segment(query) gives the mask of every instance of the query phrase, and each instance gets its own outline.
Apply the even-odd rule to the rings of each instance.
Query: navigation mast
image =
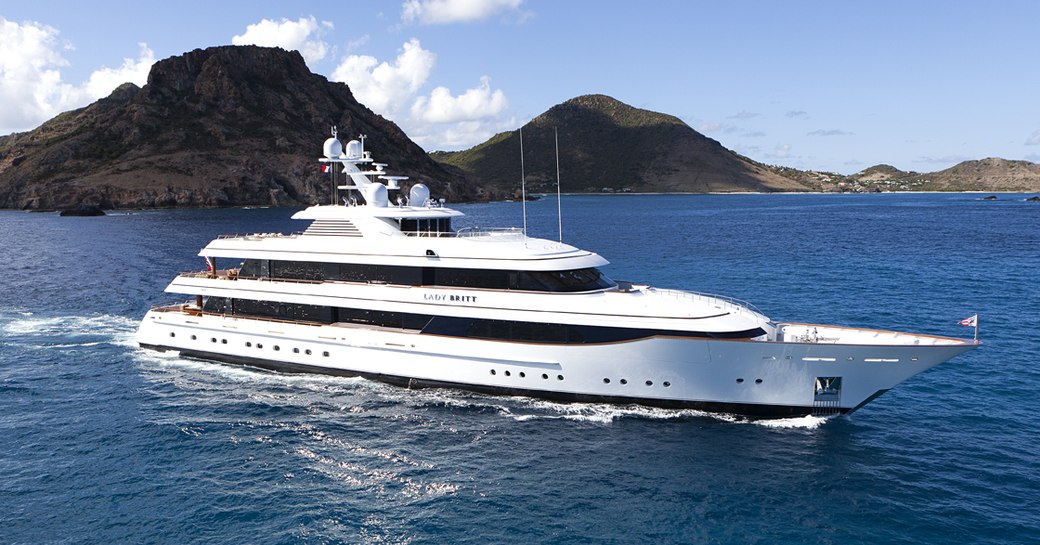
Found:
[[[527,239],[527,228],[526,205],[526,179],[524,169],[523,139],[522,134],[522,125],[519,130],[521,162],[521,176],[522,198],[523,231],[524,238]]]

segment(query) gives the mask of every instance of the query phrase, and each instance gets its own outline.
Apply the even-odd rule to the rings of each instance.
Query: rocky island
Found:
[[[154,63],[145,86],[126,84],[89,106],[60,114],[34,130],[0,137],[0,208],[35,210],[73,209],[81,204],[105,209],[266,205],[305,206],[331,200],[331,185],[306,154],[315,137],[335,125],[346,139],[365,134],[368,149],[375,149],[402,174],[430,187],[434,195],[459,203],[517,197],[520,175],[519,130],[504,132],[466,151],[426,153],[396,125],[357,101],[347,86],[310,72],[299,52],[255,46],[223,46],[193,51]],[[1011,191],[1040,192],[1040,164],[994,158],[965,162],[935,173],[908,172],[882,164],[851,175],[801,170],[756,162],[695,131],[677,117],[633,107],[605,95],[585,95],[557,104],[523,126],[528,191],[554,192],[556,183],[555,140],[559,137],[562,191],[580,193],[675,192],[695,193],[742,192]]]

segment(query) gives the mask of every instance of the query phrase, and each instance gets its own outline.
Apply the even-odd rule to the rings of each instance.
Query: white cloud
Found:
[[[417,22],[423,24],[443,24],[480,21],[488,18],[500,12],[518,9],[523,0],[407,0],[402,5],[402,21],[406,23]]]
[[[480,78],[480,85],[466,90],[456,96],[446,86],[437,86],[427,95],[422,95],[436,63],[436,54],[423,48],[418,39],[413,38],[404,44],[393,61],[381,61],[368,55],[350,55],[344,58],[329,79],[346,83],[351,89],[357,100],[374,111],[396,122],[412,140],[427,149],[458,149],[478,144],[498,132],[514,128],[515,120],[505,120],[500,117],[509,105],[505,93],[499,89],[491,89],[490,78],[486,76]]]
[[[729,135],[736,134],[747,135],[752,133],[752,131],[744,129],[735,125],[713,121],[705,121],[698,124],[694,129],[703,134],[708,134],[717,133]]]
[[[1040,128],[1039,130],[1034,131],[1030,137],[1025,141],[1025,145],[1030,145],[1028,146],[1036,145],[1040,145]]]
[[[791,146],[786,144],[776,145],[772,152],[765,154],[767,158],[774,160],[782,160],[791,158]]]
[[[697,130],[702,133],[712,133],[722,131],[724,127],[721,123],[715,122],[707,122],[698,126]]]
[[[830,129],[826,130],[822,129],[818,129],[807,133],[807,136],[849,136],[854,134],[854,133],[837,129]]]
[[[56,104],[61,100],[62,86],[59,68],[68,64],[58,51],[57,29],[35,22],[16,23],[0,17],[0,100],[4,105],[0,110],[0,133],[29,129],[58,112]]]
[[[60,69],[69,64],[60,52],[72,47],[59,42],[57,29],[43,24],[29,21],[21,23],[12,22],[0,17],[0,101],[4,106],[0,110],[0,134],[31,129],[63,111],[84,106],[97,99],[108,95],[116,86],[129,81],[141,86],[146,83],[148,71],[155,60],[152,51],[144,44],[140,44],[141,50],[138,60],[126,59],[119,68],[112,69],[104,67],[94,72],[86,82],[78,86],[63,82]]]
[[[349,41],[347,44],[347,53],[355,51],[368,44],[370,40],[370,35],[367,34],[363,36],[354,40]]]
[[[479,87],[469,89],[457,97],[452,96],[450,90],[443,86],[435,88],[428,97],[419,97],[413,104],[411,110],[412,117],[428,123],[448,123],[464,121],[473,121],[498,115],[507,107],[508,102],[502,90],[498,89],[491,91],[490,86],[490,78],[483,76]]]
[[[322,32],[333,27],[333,23],[326,21],[318,22],[313,15],[308,18],[301,17],[298,21],[291,21],[284,18],[279,21],[264,19],[257,23],[248,25],[245,32],[241,35],[232,36],[232,45],[255,45],[269,47],[280,47],[287,50],[298,50],[308,64],[322,60],[327,54],[329,49],[328,44],[320,39]],[[316,39],[311,39],[313,34]]]
[[[104,67],[92,73],[82,90],[85,96],[84,103],[109,95],[116,87],[124,83],[131,82],[140,86],[145,84],[152,65],[155,63],[154,52],[144,43],[139,43],[140,55],[137,59],[124,58],[123,63],[119,68],[115,69]]]
[[[919,163],[925,163],[947,165],[954,165],[966,161],[972,160],[972,158],[967,156],[954,154],[956,155],[938,156],[920,156],[912,161]]]
[[[511,117],[507,119],[496,118],[472,121],[464,121],[452,124],[442,125],[428,125],[411,129],[408,134],[411,139],[428,151],[465,149],[485,141],[494,135],[503,131],[514,130],[520,124],[515,118]]]
[[[743,110],[733,115],[727,117],[731,119],[747,120],[762,116],[762,114],[756,112],[752,112],[745,110]]]
[[[436,61],[436,54],[422,48],[418,39],[413,38],[404,44],[397,57],[392,63],[386,62],[381,63],[374,57],[362,55],[351,55],[345,58],[330,76],[332,80],[347,83],[358,101],[384,116],[396,120],[414,95],[426,82]]]

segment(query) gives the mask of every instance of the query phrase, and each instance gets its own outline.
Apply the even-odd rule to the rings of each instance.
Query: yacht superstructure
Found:
[[[335,204],[313,206],[291,216],[311,223],[301,234],[269,233],[219,237],[201,250],[208,270],[177,275],[165,291],[196,297],[190,303],[154,308],[146,314],[136,337],[141,346],[191,356],[285,371],[360,376],[408,387],[451,387],[486,393],[528,396],[563,401],[630,403],[672,408],[693,408],[761,417],[848,413],[906,379],[975,347],[979,342],[938,336],[798,323],[775,323],[747,303],[723,297],[612,281],[599,271],[608,262],[598,255],[563,243],[529,237],[520,229],[452,229],[451,220],[463,214],[431,198],[425,185],[414,184],[406,197],[398,184],[406,177],[389,175],[363,148],[363,138],[342,145],[335,133],[325,143],[323,161],[347,176],[334,194]]]

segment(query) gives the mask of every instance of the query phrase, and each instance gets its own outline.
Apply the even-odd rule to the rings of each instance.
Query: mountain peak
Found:
[[[526,175],[533,192],[547,190],[556,180],[554,147],[557,131],[559,136],[561,178],[564,191],[711,192],[805,190],[800,184],[776,174],[722,147],[719,143],[696,132],[677,117],[634,107],[602,94],[578,96],[550,108],[523,127]],[[517,189],[520,171],[519,134],[515,131],[501,134],[468,150],[434,155],[437,160],[462,170],[467,176],[506,192]]]
[[[674,116],[637,108],[606,95],[600,94],[590,94],[576,97],[554,106],[530,122],[535,125],[543,125],[549,122],[563,123],[579,118],[594,116],[600,116],[610,123],[626,127],[631,127],[657,125],[674,125],[687,126],[684,122]]]
[[[367,134],[366,146],[397,170],[452,200],[474,199],[460,177],[443,169],[395,125],[357,102],[347,86],[311,73],[299,52],[258,46],[223,46],[196,50],[159,61],[152,68],[144,88],[127,83],[92,105],[59,115],[33,131],[0,137],[0,208],[58,208],[83,203],[112,208],[136,207],[254,205],[307,205],[328,201],[332,185],[320,174],[312,157],[334,124],[345,138]]]

